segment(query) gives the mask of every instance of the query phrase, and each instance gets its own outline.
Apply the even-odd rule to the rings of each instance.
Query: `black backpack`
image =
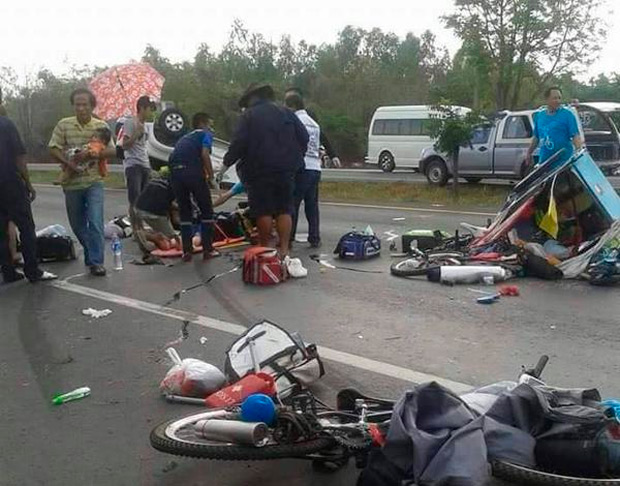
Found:
[[[75,260],[77,257],[74,242],[70,236],[52,235],[45,235],[37,237],[37,256],[40,261],[62,261]]]

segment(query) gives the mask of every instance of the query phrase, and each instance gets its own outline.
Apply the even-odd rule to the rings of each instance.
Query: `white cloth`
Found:
[[[305,170],[312,170],[321,171],[320,152],[320,128],[316,121],[311,118],[305,110],[299,110],[294,112],[304,126],[305,126],[309,136],[308,148],[304,158],[305,162]]]

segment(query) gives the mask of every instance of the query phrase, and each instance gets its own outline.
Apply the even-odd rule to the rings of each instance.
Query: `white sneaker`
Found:
[[[47,271],[43,271],[42,275],[40,276],[38,280],[41,281],[47,281],[54,280],[58,278],[58,276],[52,273]]]
[[[307,269],[303,267],[301,260],[298,258],[292,258],[292,260],[289,256],[285,256],[284,263],[290,276],[294,278],[302,278],[307,277],[308,271]]]

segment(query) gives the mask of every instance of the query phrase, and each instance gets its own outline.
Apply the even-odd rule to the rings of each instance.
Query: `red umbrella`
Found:
[[[133,63],[111,67],[94,78],[90,83],[90,88],[97,98],[97,106],[94,111],[96,115],[105,120],[115,119],[128,115],[136,114],[136,103],[139,97],[145,95],[149,96],[153,100],[158,102],[161,98],[161,93],[165,78],[147,63]]]

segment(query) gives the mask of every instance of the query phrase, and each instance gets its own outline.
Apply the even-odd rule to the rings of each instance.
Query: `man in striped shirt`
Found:
[[[68,151],[86,146],[95,131],[100,128],[108,128],[104,121],[94,118],[92,113],[96,105],[96,97],[86,88],[78,88],[71,93],[70,100],[76,115],[59,121],[54,130],[48,146],[51,154],[61,165],[66,174],[61,183],[64,191],[67,214],[72,229],[84,249],[85,264],[89,267],[92,275],[105,277],[104,256],[104,197],[103,180],[98,169],[98,161],[115,157],[116,151],[112,142],[97,156],[83,150],[79,151],[74,156],[68,156]]]

